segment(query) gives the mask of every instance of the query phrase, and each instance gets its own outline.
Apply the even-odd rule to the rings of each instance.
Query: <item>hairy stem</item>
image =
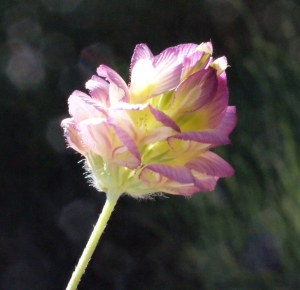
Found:
[[[120,195],[119,193],[115,192],[108,192],[106,201],[102,211],[92,233],[84,250],[74,271],[66,289],[67,290],[76,290],[83,274],[92,255],[102,234],[110,217],[116,203]]]

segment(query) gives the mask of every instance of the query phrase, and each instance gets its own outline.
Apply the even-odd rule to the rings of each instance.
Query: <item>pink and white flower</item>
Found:
[[[145,44],[136,45],[130,66],[131,78],[129,86],[113,69],[101,64],[97,70],[98,76],[93,76],[86,84],[89,95],[75,90],[69,98],[69,112],[72,117],[61,121],[69,147],[84,155],[96,188],[104,192],[113,191],[138,196],[159,192],[189,196],[200,191],[213,190],[219,177],[229,177],[234,171],[229,164],[209,149],[230,143],[229,135],[236,125],[235,107],[228,105],[228,91],[226,77],[227,60],[224,56],[215,60],[212,56],[212,44],[209,42],[198,45],[194,44],[184,44],[168,48],[155,57]]]

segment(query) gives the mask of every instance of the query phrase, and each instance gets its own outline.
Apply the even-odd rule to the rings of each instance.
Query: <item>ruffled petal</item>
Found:
[[[86,149],[84,145],[83,146],[82,141],[75,127],[74,119],[72,118],[66,118],[68,119],[64,119],[61,123],[61,127],[62,127],[64,131],[64,135],[69,146],[70,147],[74,149],[76,151],[83,155],[85,155],[86,151]]]
[[[104,65],[100,65],[97,70],[98,75],[106,79],[111,83],[112,83],[116,84],[118,88],[120,88],[123,92],[121,98],[118,100],[125,102],[129,102],[129,95],[128,88],[126,84],[119,74],[112,69]]]
[[[178,50],[178,57],[183,59],[186,56],[188,56],[195,52],[198,46],[197,44],[189,43],[185,44],[181,44],[174,47]]]
[[[154,87],[152,91],[152,96],[160,95],[161,94],[169,91],[175,88],[179,83],[182,70],[182,64],[178,64],[178,65],[169,68],[168,70],[160,67],[156,68],[154,80]],[[162,69],[159,72],[158,69]]]
[[[179,83],[182,71],[182,61],[184,60],[178,57],[179,51],[174,46],[165,50],[160,54],[153,59],[153,65],[155,69],[154,82],[154,88],[152,94],[157,95],[161,94],[175,88]]]
[[[183,140],[186,140],[209,144],[216,146],[216,145],[220,145],[231,144],[230,140],[227,135],[223,135],[225,133],[220,130],[205,130],[200,132],[196,131],[179,133],[173,136],[168,138],[168,141],[172,140],[172,138]]]
[[[113,134],[113,129],[107,122],[105,118],[90,118],[78,124],[79,129],[81,138],[83,141],[85,146],[92,151],[101,156],[105,159],[111,159],[112,142],[111,138]]]
[[[120,165],[128,168],[133,169],[137,168],[140,164],[140,158],[136,157],[131,151],[133,151],[131,147],[130,150],[127,146],[132,146],[130,143],[130,137],[120,127],[119,129],[117,125],[113,126],[109,123],[107,119],[93,118],[95,119],[89,119],[82,122],[78,125],[82,139],[87,148],[99,155],[105,160],[109,160]],[[118,136],[122,137],[116,139],[115,135],[117,130]],[[125,141],[126,145],[120,145]],[[119,144],[116,148],[116,144]]]
[[[116,85],[114,82],[111,82],[109,88],[109,100],[112,107],[120,102],[124,102],[122,100],[124,96],[124,90]]]
[[[122,146],[115,148],[112,153],[113,158],[113,162],[117,163],[117,164],[130,169],[136,169],[140,164],[140,160],[133,155],[128,149],[126,146]]]
[[[236,107],[234,106],[228,106],[225,113],[223,118],[219,125],[215,128],[219,131],[224,132],[222,133],[228,135],[232,132],[236,125],[237,120],[236,111]]]
[[[198,114],[199,118],[201,115],[202,122],[204,127],[208,129],[212,129],[217,127],[223,118],[228,106],[228,91],[226,78],[226,74],[224,72],[222,75],[218,77],[218,84],[217,91],[214,97],[211,102],[206,105],[202,107],[198,110]]]
[[[189,196],[201,190],[194,184],[196,182],[194,177],[188,169],[184,167],[177,167],[169,166],[161,164],[152,164],[144,167],[138,177],[151,188],[155,191],[159,192],[165,192],[171,194],[182,195]]]
[[[153,116],[154,116],[156,120],[160,122],[164,125],[169,127],[178,132],[180,132],[180,128],[179,127],[174,120],[160,110],[153,108],[150,104],[149,106],[150,110]]]
[[[192,169],[203,174],[219,177],[226,177],[231,176],[234,172],[233,168],[223,159],[214,153],[210,151],[208,151],[204,153],[190,161],[186,164],[185,165],[188,169],[192,170]]]
[[[108,108],[110,106],[109,99],[109,83],[97,76],[92,76],[92,78],[86,83],[86,87],[89,91],[90,94],[92,98],[100,102],[101,104],[104,108]]]
[[[146,44],[139,44],[135,46],[134,52],[131,61],[130,70],[130,74],[131,76],[132,68],[135,66],[136,62],[140,60],[141,59],[151,60],[153,57],[153,55],[151,51]]]
[[[114,127],[115,133],[118,137],[122,143],[128,150],[136,159],[136,163],[135,161],[134,166],[133,168],[132,162],[130,162],[129,168],[133,169],[139,166],[141,161],[141,159],[139,151],[137,146],[132,137],[120,126],[116,120],[110,117],[106,119],[108,123],[109,124]]]
[[[194,178],[190,171],[186,168],[183,166],[170,166],[162,164],[151,164],[153,165],[148,165],[144,167],[140,175],[141,179],[145,173],[146,172],[150,170],[161,175],[178,182],[182,184],[185,184],[194,183]],[[161,177],[157,179],[157,181],[161,180]]]
[[[192,54],[192,55],[184,57],[183,64],[183,69],[181,77],[182,81],[190,75],[201,69],[201,67],[204,65],[200,62],[205,53],[203,52],[196,52]]]
[[[131,85],[130,89],[133,96],[142,95],[142,99],[144,100],[150,97],[164,93],[173,89],[178,85],[182,71],[182,64],[184,56],[188,55],[194,52],[197,47],[195,44],[187,44],[179,45],[175,47],[171,47],[165,50],[157,56],[153,57],[152,53],[146,45],[142,44],[136,47],[132,60],[130,69],[131,73]]]
[[[183,81],[178,87],[175,92],[174,97],[171,104],[171,110],[178,111],[182,114],[192,112],[197,110],[205,104],[209,103],[214,96],[216,92],[217,88],[217,78],[214,69],[209,69],[205,70],[202,70],[192,75]]]
[[[122,109],[116,109],[110,108],[108,116],[109,120],[114,120],[114,124],[118,124],[118,126],[122,128],[132,139],[136,144],[137,142],[139,137],[137,133],[136,127],[133,120],[128,113],[129,111]]]
[[[86,94],[80,91],[74,91],[71,95],[68,100],[69,108],[69,112],[71,116],[73,116],[76,122],[80,122],[88,118],[101,117],[102,117],[102,114],[106,114],[106,111],[101,105]]]
[[[192,170],[192,172],[195,178],[195,185],[200,189],[198,190],[202,192],[205,191],[211,191],[215,189],[216,184],[218,180],[218,177],[211,176],[207,176]]]
[[[174,89],[179,83],[182,70],[182,58],[178,57],[180,51],[174,47],[172,47],[165,50],[157,56],[151,59],[149,53],[140,53],[139,58],[134,60],[131,70],[131,79],[130,92],[134,102],[142,102],[153,96],[161,94]]]

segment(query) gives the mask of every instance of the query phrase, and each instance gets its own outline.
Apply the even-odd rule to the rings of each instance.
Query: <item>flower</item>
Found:
[[[97,70],[98,77],[94,75],[86,84],[90,95],[75,90],[69,98],[69,112],[72,117],[62,121],[67,142],[69,146],[84,156],[95,187],[102,191],[124,193],[134,196],[140,196],[160,192],[189,196],[200,191],[213,190],[219,177],[229,177],[234,171],[229,164],[209,149],[214,147],[230,143],[229,136],[236,123],[235,106],[228,106],[228,91],[226,77],[227,60],[224,56],[213,60],[212,53],[212,44],[209,42],[198,45],[194,44],[184,44],[168,48],[155,57],[145,44],[136,45],[130,65],[131,80],[128,86],[117,72],[104,65],[100,65]]]

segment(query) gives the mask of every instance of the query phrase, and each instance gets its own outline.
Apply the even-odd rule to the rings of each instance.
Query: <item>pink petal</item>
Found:
[[[153,55],[151,51],[146,44],[139,44],[135,46],[134,52],[131,61],[130,70],[130,74],[131,76],[132,69],[138,60],[142,59],[146,59],[151,60],[153,57]]]
[[[99,101],[104,108],[108,108],[110,106],[109,101],[109,83],[105,81],[99,77],[95,76],[94,76],[86,83],[86,87],[89,91],[89,92],[93,99]]]
[[[111,126],[107,121],[107,119],[101,118],[92,118],[82,122],[78,125],[80,132],[81,137],[85,145],[91,150],[102,157],[104,159],[108,159],[120,165],[133,169],[137,168],[140,164],[140,159],[133,155],[129,149],[125,146],[120,146],[113,149],[114,143],[119,141],[114,139],[116,139],[115,133],[117,130],[117,136],[121,135],[120,141],[126,140],[126,146],[131,142],[125,139],[129,136],[120,128],[113,128],[116,126]]]
[[[201,190],[193,183],[197,182],[191,173],[187,168],[181,167],[174,167],[161,164],[153,164],[144,167],[138,177],[151,188],[154,190],[171,194],[189,196]]]
[[[133,121],[126,110],[110,108],[108,116],[110,119],[114,119],[114,123],[117,124],[126,131],[129,136],[135,141],[140,138],[139,137],[137,134],[137,131]]]
[[[160,54],[153,59],[153,65],[155,69],[155,74],[153,82],[155,85],[152,94],[154,95],[158,95],[165,92],[169,91],[175,88],[179,83],[182,70],[182,59],[178,57],[178,52],[177,48],[172,47],[165,50]]]
[[[118,136],[120,140],[123,144],[131,153],[131,154],[135,156],[135,157],[138,161],[139,165],[141,160],[140,154],[137,146],[132,137],[118,124],[116,120],[110,117],[106,119],[108,123],[109,124],[114,127],[116,135]]]
[[[91,98],[91,97],[84,93],[80,91],[74,91],[71,95],[68,100],[69,108],[69,113],[73,116],[77,123],[88,118],[99,117],[106,113],[105,109],[99,105],[100,104]]]
[[[182,58],[182,59],[186,56],[188,56],[195,52],[198,46],[197,44],[190,43],[186,44],[181,44],[174,47],[178,50],[178,56]]]
[[[61,122],[61,126],[64,130],[64,135],[67,141],[68,145],[76,151],[83,155],[85,155],[86,151],[86,149],[82,143],[82,141],[78,134],[77,130],[75,128],[74,118],[68,118],[66,119],[65,119]]]
[[[219,130],[207,130],[203,131],[199,131],[201,132],[196,131],[180,133],[168,138],[168,141],[172,139],[173,138],[182,140],[186,140],[198,142],[208,144],[217,145],[226,144],[230,144],[230,139]]]
[[[175,88],[179,83],[182,70],[182,64],[172,67],[168,68],[159,68],[161,69],[156,75],[154,79],[155,86],[154,87],[152,92],[152,96],[160,95],[161,94],[169,91]]]
[[[128,88],[126,84],[119,74],[110,68],[104,65],[100,65],[97,70],[98,75],[105,78],[111,83],[112,83],[116,84],[118,88],[119,88],[123,91],[120,101],[127,102],[129,102],[129,95]]]
[[[200,154],[200,152],[204,152],[210,149],[212,145],[203,143],[191,141],[189,140],[185,140],[174,138],[172,136],[168,138],[167,139],[168,144],[172,150],[173,154],[177,154],[178,156],[178,161],[182,156],[182,159],[186,160],[186,155],[190,156],[191,152],[196,152]]]
[[[140,142],[142,142],[139,144],[148,144],[158,142],[164,140],[165,140],[172,135],[173,131],[170,127],[158,127],[160,128],[155,128],[148,131],[147,132],[141,140]]]
[[[131,169],[136,169],[139,165],[140,167],[140,160],[133,155],[128,150],[124,145],[113,150],[112,154],[113,156],[113,162],[114,162],[120,165]]]
[[[237,120],[236,111],[236,107],[234,106],[228,106],[226,110],[225,114],[221,122],[216,128],[216,129],[220,131],[224,134],[229,135],[235,127],[236,125]]]
[[[158,55],[153,58],[152,63],[155,68],[159,67],[160,69],[162,68],[166,68],[176,66],[183,60],[178,58],[179,52],[179,50],[174,47],[169,47],[163,51]]]
[[[110,105],[113,106],[117,104],[119,103],[117,102],[123,102],[124,92],[124,90],[116,85],[114,82],[111,82],[109,88],[109,97]]]
[[[188,169],[192,169],[198,172],[208,175],[219,177],[226,177],[231,176],[234,172],[233,168],[223,159],[214,153],[210,151],[207,151],[186,164],[185,165]]]
[[[140,88],[140,84],[136,84],[136,82],[140,82],[138,77],[142,69],[145,65],[145,69],[150,70],[150,67],[146,67],[146,63],[142,66],[135,69],[137,62],[141,60],[148,60],[152,64],[154,69],[151,75],[153,75],[153,79],[145,81],[145,86],[151,87],[151,89],[148,93],[150,94],[142,98],[146,99],[152,96],[158,95],[165,92],[169,91],[173,89],[178,85],[180,78],[182,70],[182,63],[184,56],[192,53],[198,46],[194,44],[187,44],[179,45],[175,47],[171,47],[165,50],[157,56],[153,57],[153,55],[149,48],[145,44],[141,44],[136,46],[132,59],[130,68],[131,76],[131,90],[137,94],[141,91],[144,93],[144,89]],[[150,77],[148,74],[144,75]],[[147,63],[148,66],[151,64]]]
[[[175,131],[180,132],[180,128],[179,127],[172,118],[171,118],[167,115],[161,111],[152,107],[153,106],[149,105],[149,108],[152,114],[155,118],[156,120],[160,122],[164,125],[170,127],[175,130]]]
[[[195,179],[195,184],[200,190],[201,191],[211,191],[215,189],[216,184],[218,180],[218,178],[213,176],[202,178],[204,177],[198,178],[197,177],[197,173],[194,173]]]
[[[197,68],[197,65],[198,67],[200,61],[204,55],[204,52],[196,52],[192,54],[192,55],[184,57],[183,64],[183,69],[181,79],[184,79],[190,75],[194,73],[195,73],[196,67],[199,71],[201,67]],[[201,66],[205,68],[205,65]]]
[[[109,138],[112,136],[113,130],[108,124],[105,118],[90,118],[78,124],[79,129],[81,138],[85,146],[97,154],[107,159],[111,158],[112,142]]]
[[[166,177],[173,180],[183,184],[193,183],[194,182],[194,178],[190,171],[186,168],[183,166],[172,166],[161,164],[151,164],[153,165],[148,165],[143,169],[145,170],[146,169],[151,170],[157,173],[161,174]]]
[[[180,56],[180,50],[174,47],[170,47],[157,56],[153,57],[152,58],[149,50],[146,46],[142,45],[137,48],[137,52],[133,59],[131,69],[131,81],[130,88],[131,96],[135,102],[142,102],[153,96],[167,92],[175,88],[179,83],[182,70],[182,66],[183,56]]]
[[[226,78],[226,74],[224,72],[222,75],[218,77],[218,84],[217,91],[213,99],[210,104],[204,106],[199,110],[199,114],[204,114],[204,118],[207,122],[206,127],[209,128],[216,128],[223,118],[227,108],[228,102],[228,91]]]
[[[204,69],[190,76],[181,83],[176,90],[171,105],[175,110],[186,113],[195,111],[202,107],[204,104],[209,103],[214,96],[216,92],[217,88],[217,78],[214,69]]]

